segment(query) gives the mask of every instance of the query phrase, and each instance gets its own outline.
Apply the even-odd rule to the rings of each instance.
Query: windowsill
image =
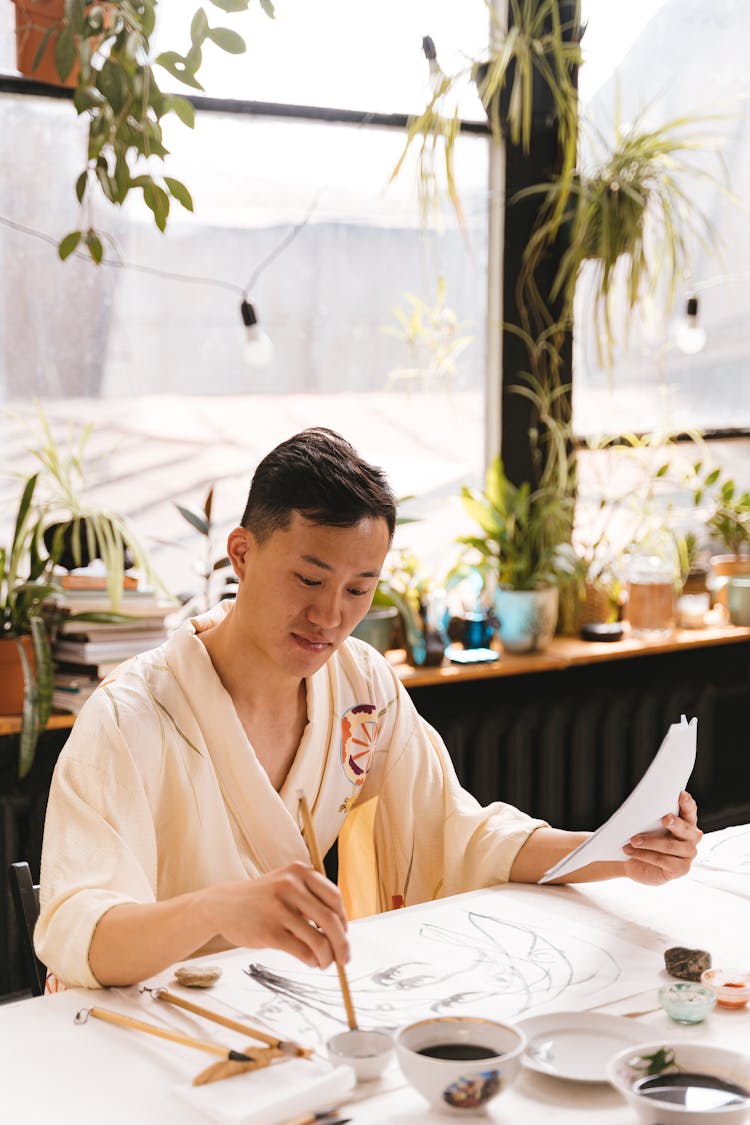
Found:
[[[677,629],[669,636],[652,640],[626,636],[619,642],[587,642],[574,637],[555,637],[544,652],[523,654],[503,654],[493,663],[469,665],[456,665],[445,661],[440,667],[418,668],[406,664],[404,651],[391,652],[388,657],[404,686],[408,688],[492,678],[503,676],[527,674],[551,671],[637,656],[654,655],[746,641],[750,640],[750,628],[727,625],[693,629]]]

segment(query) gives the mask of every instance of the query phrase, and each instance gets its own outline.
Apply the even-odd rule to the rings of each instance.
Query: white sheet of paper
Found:
[[[638,784],[612,816],[584,842],[546,872],[538,881],[542,884],[594,862],[624,860],[622,848],[635,834],[662,831],[661,818],[668,813],[677,811],[679,794],[686,786],[695,764],[697,733],[697,718],[687,721],[683,714],[680,722],[671,725],[657,753]]]

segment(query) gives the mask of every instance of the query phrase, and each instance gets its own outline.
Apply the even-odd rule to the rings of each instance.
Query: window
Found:
[[[0,399],[15,412],[30,415],[35,396],[58,429],[69,418],[95,419],[101,460],[93,472],[109,502],[135,518],[145,539],[190,539],[171,501],[197,504],[216,479],[218,518],[233,526],[242,509],[250,475],[258,459],[278,441],[309,424],[327,424],[347,435],[365,456],[385,466],[399,495],[415,495],[413,511],[424,519],[408,528],[408,544],[429,551],[454,539],[454,511],[444,501],[482,473],[488,147],[483,136],[460,138],[456,163],[469,228],[466,240],[446,210],[442,232],[422,226],[412,166],[388,184],[404,143],[403,129],[228,112],[199,112],[194,133],[177,123],[169,129],[170,173],[188,184],[195,201],[194,217],[174,205],[166,235],[161,236],[141,203],[96,211],[95,223],[111,236],[107,265],[97,269],[85,260],[57,262],[54,244],[64,233],[90,221],[79,213],[72,186],[83,165],[85,134],[68,102],[11,91],[0,94],[0,149],[4,171],[0,187],[0,264],[4,276],[0,305]],[[431,33],[446,63],[487,36],[487,13],[481,2],[470,15],[448,2],[382,3],[376,12],[361,5],[286,0],[271,23],[257,7],[241,20],[210,10],[212,23],[232,23],[248,40],[248,55],[237,58],[207,51],[201,76],[211,97],[407,114],[423,107],[428,83],[420,36]],[[250,298],[273,345],[273,358],[262,367],[247,364],[239,308],[244,288],[255,275]],[[179,0],[160,0],[161,45],[181,46],[189,26]],[[0,72],[13,73],[13,6],[0,8]],[[436,325],[408,340],[395,310]],[[156,543],[156,565],[180,571],[180,557]],[[479,121],[481,108],[476,100],[460,111]],[[23,440],[15,422],[5,422],[16,448]]]
[[[720,14],[709,7],[646,0],[623,6],[603,0],[584,0],[584,19],[588,24],[583,43],[586,61],[580,73],[581,115],[607,138],[612,137],[616,102],[619,96],[621,121],[627,124],[643,113],[650,129],[686,115],[717,115],[704,132],[716,138],[727,170],[728,187],[736,197],[707,180],[689,179],[683,187],[715,227],[709,249],[696,240],[690,248],[694,258],[693,275],[684,277],[671,318],[663,315],[664,292],[653,302],[645,301],[630,327],[628,346],[616,348],[612,370],[598,360],[591,313],[591,294],[584,278],[577,296],[574,371],[574,418],[579,434],[611,431],[613,417],[620,428],[637,430],[750,428],[750,330],[746,310],[750,296],[750,217],[743,203],[750,189],[750,133],[745,43],[750,26],[750,12],[741,0],[723,6]],[[705,347],[691,355],[681,348],[687,298],[698,297],[700,322],[705,331]],[[719,160],[706,159],[701,166],[715,177],[723,177]],[[581,144],[584,162],[587,156],[585,134]]]

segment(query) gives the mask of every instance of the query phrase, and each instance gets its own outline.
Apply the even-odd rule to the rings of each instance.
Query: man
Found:
[[[129,661],[101,685],[82,711],[54,772],[45,827],[37,953],[64,983],[91,986],[135,983],[190,955],[233,946],[280,948],[320,968],[348,959],[347,918],[511,880],[531,883],[588,835],[556,830],[499,801],[484,809],[460,787],[442,740],[420,717],[385,659],[349,634],[369,608],[395,526],[396,502],[382,472],[362,461],[348,442],[326,429],[310,429],[281,444],[262,461],[254,476],[241,526],[230,532],[227,549],[239,582],[236,599],[188,623],[160,648]],[[626,875],[643,883],[659,884],[687,872],[700,838],[695,802],[682,793],[679,814],[663,818],[668,834],[633,838],[621,862],[582,869],[570,881]],[[297,819],[298,791],[306,793],[323,852],[339,839],[340,889],[312,869]]]

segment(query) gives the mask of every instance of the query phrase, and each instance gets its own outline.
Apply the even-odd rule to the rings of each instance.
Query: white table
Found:
[[[212,1060],[196,1052],[90,1019],[84,1027],[73,1027],[73,1014],[83,1006],[94,1004],[177,1026],[184,1013],[130,989],[99,992],[77,990],[0,1007],[0,1119],[9,1125],[40,1121],[52,1123],[194,1125],[211,1119],[181,1102],[173,1091]],[[547,1010],[575,1007],[624,1013],[657,1007],[656,988],[664,981],[663,950],[671,945],[699,946],[712,951],[714,963],[750,964],[750,902],[741,896],[685,878],[660,889],[641,887],[624,880],[578,888],[500,888],[363,920],[352,925],[353,958],[348,971],[356,1006],[366,1002],[356,983],[361,978],[359,949],[387,948],[389,940],[416,922],[442,937],[448,909],[463,919],[478,907],[485,917],[489,904],[501,919],[532,908],[542,912],[549,932],[569,935],[575,930],[582,944],[595,934],[612,950],[631,948],[634,964],[616,981],[586,994],[586,984],[547,998]],[[491,1104],[488,1117],[502,1125],[566,1125],[631,1125],[635,1118],[617,1093],[607,1086],[570,1083],[526,1070],[516,1084]],[[356,1125],[446,1122],[446,1116],[431,1112],[418,1094],[404,1084],[395,1062],[382,1080],[357,1088],[355,1100],[342,1113]],[[639,1018],[644,1040],[672,1038],[702,1040],[750,1050],[750,1008],[739,1011],[715,1010],[703,1024],[692,1027],[677,1026],[660,1010]],[[280,956],[270,952],[240,950],[210,960],[222,962],[224,997],[237,981],[238,1003],[247,977],[235,975],[251,962],[273,965]],[[241,1046],[231,1032],[201,1021],[192,1025],[192,1034]],[[217,1085],[245,1082],[252,1101],[252,1073]],[[212,1003],[212,992],[190,992],[198,1003]],[[245,994],[242,1000],[247,1023],[253,1023]],[[159,983],[172,985],[169,971],[158,978]],[[453,959],[463,956],[459,946],[447,955]],[[438,957],[446,958],[446,951],[436,945]]]

